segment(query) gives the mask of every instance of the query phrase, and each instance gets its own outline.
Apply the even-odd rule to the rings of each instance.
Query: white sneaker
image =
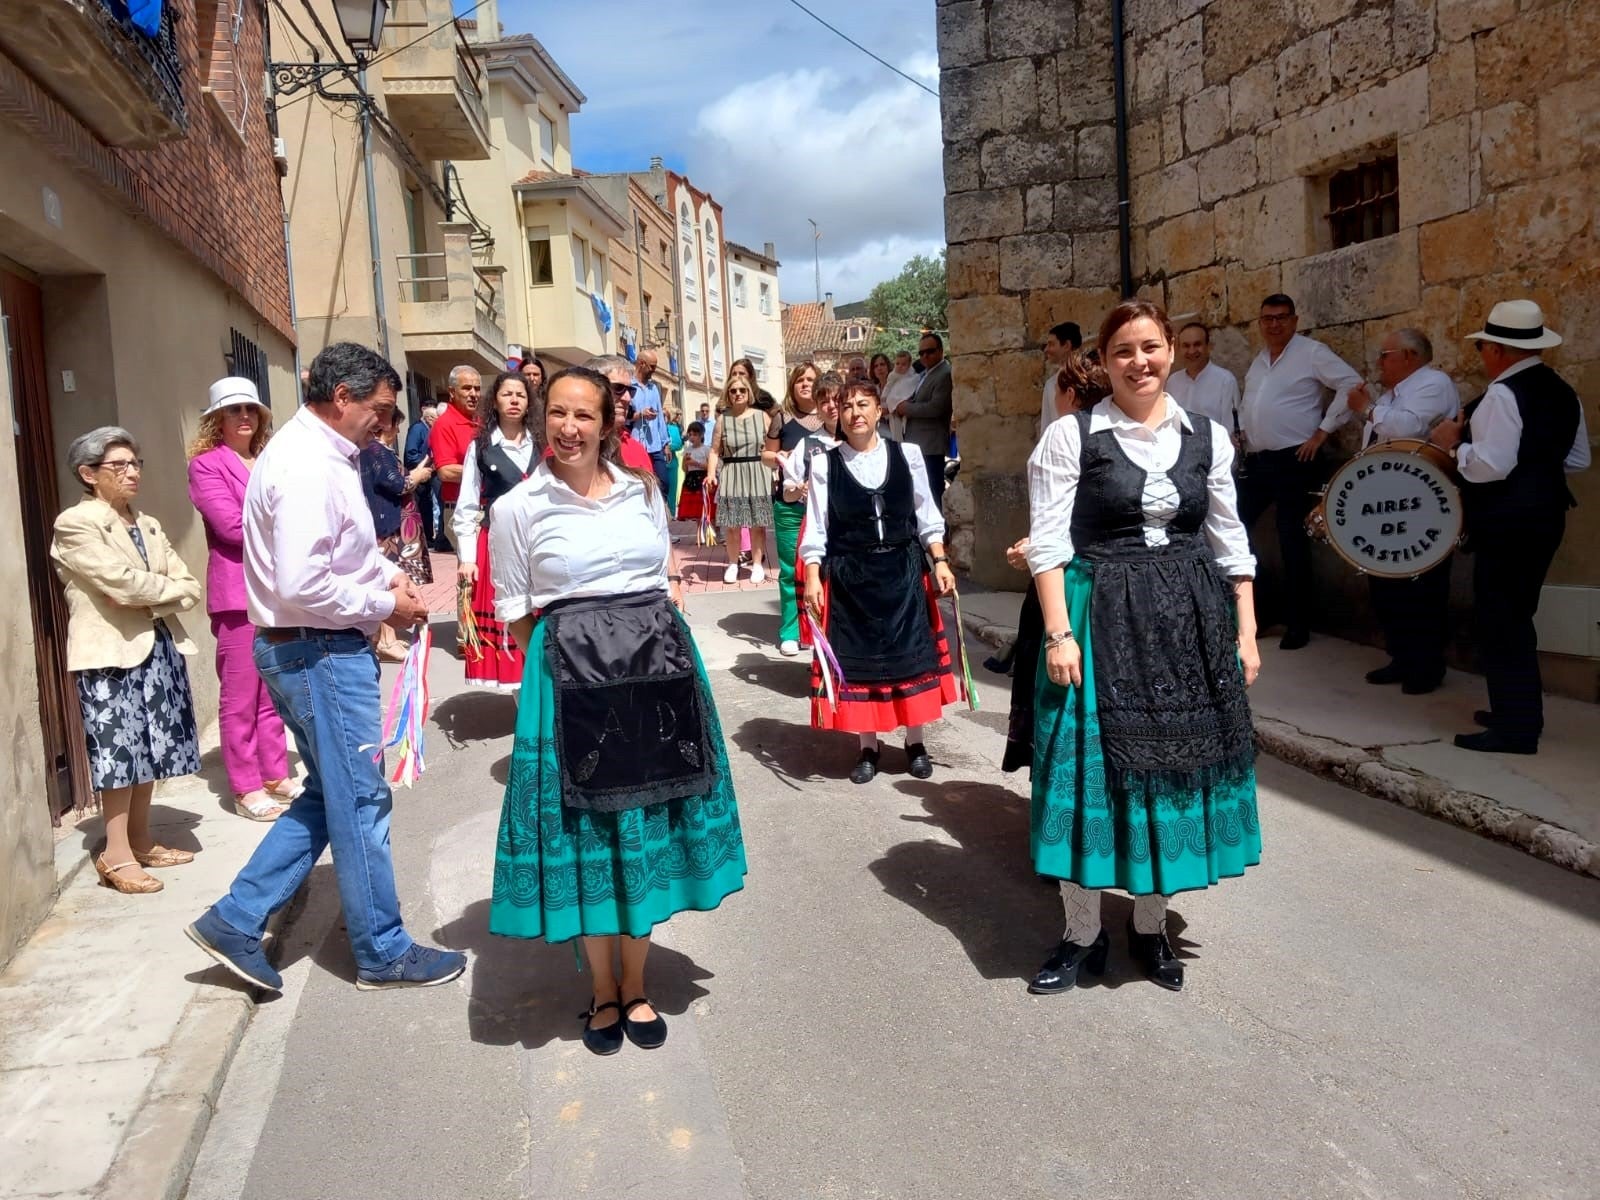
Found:
[[[737,581],[738,567],[738,563],[729,563],[723,574],[723,579],[725,583],[732,584]]]
[[[750,579],[752,583],[758,585],[764,582],[766,575],[764,567],[760,564],[756,564],[751,567]]]
[[[794,657],[798,655],[800,650],[798,642],[792,639],[781,641],[779,648],[780,654],[786,657]]]

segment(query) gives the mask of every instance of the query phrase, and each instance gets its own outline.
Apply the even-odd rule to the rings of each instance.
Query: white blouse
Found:
[[[1074,557],[1071,528],[1080,467],[1081,441],[1079,420],[1074,417],[1052,423],[1030,458],[1028,468],[1031,513],[1030,540],[1027,556],[1032,575],[1067,564]],[[1166,414],[1153,430],[1127,416],[1109,397],[1099,402],[1090,413],[1090,434],[1109,429],[1132,463],[1147,473],[1143,499],[1145,543],[1152,547],[1168,544],[1166,528],[1176,516],[1181,502],[1176,488],[1167,475],[1179,458],[1183,430],[1194,429],[1190,416],[1168,396],[1164,396]],[[1207,478],[1209,503],[1203,529],[1218,564],[1229,577],[1254,577],[1255,566],[1246,531],[1239,518],[1232,469],[1234,450],[1228,431],[1213,420],[1211,465]]]
[[[559,599],[667,590],[670,541],[667,512],[659,491],[633,476],[613,471],[611,492],[596,501],[578,495],[542,461],[528,478],[498,501],[490,532],[496,616],[504,624],[533,613]]]
[[[481,514],[481,480],[475,442],[464,457],[460,490],[452,524],[458,543],[458,562],[475,565],[476,557],[478,525]],[[515,443],[508,441],[497,426],[490,435],[491,444],[502,448],[524,474],[529,472],[535,449],[533,436],[525,431],[521,440]]]
[[[922,453],[914,447],[880,437],[872,450],[856,451],[847,444],[840,444],[841,457],[852,477],[865,488],[874,489],[884,484],[889,468],[888,452],[900,453],[910,469],[919,539],[925,548],[944,539],[945,523],[939,509],[933,500]],[[800,558],[806,564],[820,563],[826,555],[827,532],[829,455],[816,455],[811,462],[805,527],[799,544]]]
[[[808,453],[814,443],[820,442],[826,451],[839,444],[838,440],[823,431],[810,435],[784,455],[781,471],[784,500],[798,500],[800,489],[809,481],[812,457],[821,457],[821,451],[817,454]]]

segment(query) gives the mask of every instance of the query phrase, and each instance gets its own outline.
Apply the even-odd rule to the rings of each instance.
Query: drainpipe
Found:
[[[286,158],[278,169],[280,180],[280,203],[290,323],[294,336],[294,391],[297,408],[304,398],[301,392],[301,373],[303,369],[299,335],[293,261],[290,216],[282,192],[282,181],[287,173]],[[280,134],[276,106],[272,101],[269,93],[265,113],[276,160]],[[267,80],[271,79],[270,21],[264,10],[262,16],[263,48],[263,65]]]
[[[1124,298],[1133,296],[1133,276],[1131,256],[1131,194],[1128,147],[1128,121],[1125,67],[1124,20],[1124,0],[1111,0],[1114,99],[1115,105],[1115,133],[1117,168],[1119,255],[1121,293]]]
[[[358,87],[362,97],[360,104],[361,136],[373,284],[375,316],[379,352],[386,360],[390,360],[390,354],[381,258],[381,250],[376,203],[371,140],[371,106],[373,101],[367,87],[367,68],[365,55],[358,58]]]

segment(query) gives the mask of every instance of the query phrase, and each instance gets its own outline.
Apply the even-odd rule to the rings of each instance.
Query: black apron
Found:
[[[602,812],[617,812],[710,792],[713,785],[706,714],[690,636],[665,592],[654,591],[556,602],[543,611],[544,646],[555,693],[555,737],[564,804],[570,808]]]

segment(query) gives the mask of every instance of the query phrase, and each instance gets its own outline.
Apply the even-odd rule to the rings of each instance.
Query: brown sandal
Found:
[[[93,862],[102,885],[124,894],[151,894],[163,890],[164,885],[161,881],[148,876],[138,879],[123,877],[117,872],[140,865],[132,861],[121,863],[114,866],[107,864],[103,854],[96,857]]]
[[[193,863],[195,856],[194,852],[157,845],[153,845],[151,849],[145,852],[133,851],[134,857],[139,866],[146,868],[160,868],[173,867]]]

